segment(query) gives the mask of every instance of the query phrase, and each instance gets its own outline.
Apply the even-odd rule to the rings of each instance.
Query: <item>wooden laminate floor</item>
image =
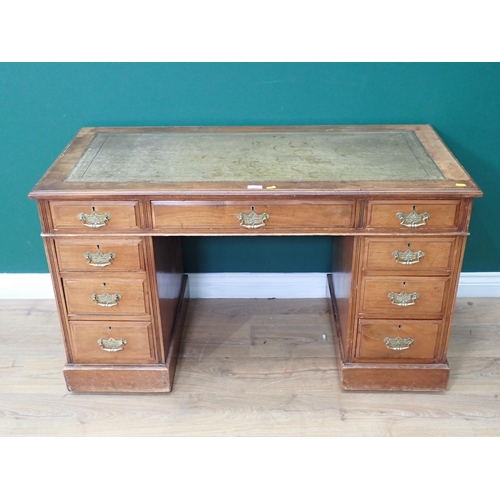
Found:
[[[441,393],[413,393],[345,392],[340,389],[326,301],[321,299],[247,299],[191,300],[173,391],[169,394],[101,395],[68,393],[62,375],[65,356],[54,300],[2,300],[0,304],[0,436],[500,436],[500,316],[499,299],[458,299],[449,351],[451,373],[448,391]]]

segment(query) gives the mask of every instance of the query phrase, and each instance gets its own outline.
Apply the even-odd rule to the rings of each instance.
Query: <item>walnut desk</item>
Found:
[[[167,392],[171,391],[188,296],[188,278],[183,272],[180,237],[190,235],[330,235],[335,237],[331,272],[324,279],[328,283],[342,388],[349,390],[445,390],[448,381],[447,346],[473,199],[483,194],[429,125],[320,127],[235,127],[87,128],[82,128],[29,195],[37,200],[47,257],[55,291],[67,356],[64,373],[69,390],[80,392]]]

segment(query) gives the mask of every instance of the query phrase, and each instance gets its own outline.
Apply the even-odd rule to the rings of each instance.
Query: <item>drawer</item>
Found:
[[[354,224],[355,205],[353,201],[329,203],[302,203],[284,202],[279,204],[269,203],[241,204],[241,202],[183,202],[152,201],[153,228],[176,229],[217,229],[241,232],[270,230],[303,229],[339,227],[352,228]]]
[[[442,315],[444,311],[446,293],[448,290],[449,278],[428,278],[412,277],[397,279],[393,277],[388,278],[378,277],[365,277],[362,282],[361,305],[360,313],[364,313],[381,317],[413,318]]]
[[[383,201],[373,200],[368,202],[367,211],[366,228],[395,228],[410,231],[419,231],[427,229],[457,229],[460,212],[460,200],[401,200]]]
[[[67,306],[68,314],[107,315],[133,315],[148,314],[146,299],[145,279],[120,279],[113,277],[100,278],[102,279],[68,278],[63,279],[63,283]]]
[[[416,321],[360,320],[356,342],[355,357],[355,362],[391,362],[424,363],[437,362],[439,345],[442,329],[442,321],[430,321],[420,320]]]
[[[60,271],[87,271],[91,272],[106,271],[135,271],[144,269],[142,246],[142,239],[117,240],[86,238],[84,240],[73,238],[63,239],[56,239],[55,243],[59,266]]]
[[[157,362],[154,349],[154,344],[151,323],[128,323],[97,321],[72,321],[70,325],[70,343],[73,363],[88,364],[145,364]]]
[[[116,201],[112,202],[106,202],[58,201],[51,201],[50,206],[52,218],[53,228],[57,230],[74,229],[82,229],[94,232],[98,231],[103,232],[115,229],[134,229],[140,226],[139,219],[139,205],[137,201],[123,202]]]
[[[410,271],[421,271],[428,272],[433,271],[450,272],[453,262],[453,252],[456,238],[431,238],[415,237],[393,238],[368,237],[364,239],[363,262],[363,268],[367,270]]]

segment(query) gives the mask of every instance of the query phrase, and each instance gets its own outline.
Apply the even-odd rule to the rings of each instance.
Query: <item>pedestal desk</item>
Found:
[[[54,287],[67,356],[64,373],[69,390],[80,392],[170,392],[188,299],[188,277],[184,274],[180,241],[182,236],[327,235],[335,236],[331,273],[324,276],[330,292],[331,315],[342,388],[348,390],[445,390],[448,379],[447,349],[460,269],[463,257],[473,199],[483,194],[429,125],[394,126],[234,127],[82,128],[29,195],[37,200],[48,262]]]

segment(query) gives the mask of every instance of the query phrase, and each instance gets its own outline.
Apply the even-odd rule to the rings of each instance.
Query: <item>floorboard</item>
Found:
[[[449,349],[450,378],[449,389],[443,393],[423,393],[345,392],[340,389],[326,301],[319,299],[209,299],[191,300],[172,394],[103,395],[68,393],[62,374],[65,357],[54,300],[0,300],[0,436],[500,436],[500,312],[497,299],[458,299]]]

